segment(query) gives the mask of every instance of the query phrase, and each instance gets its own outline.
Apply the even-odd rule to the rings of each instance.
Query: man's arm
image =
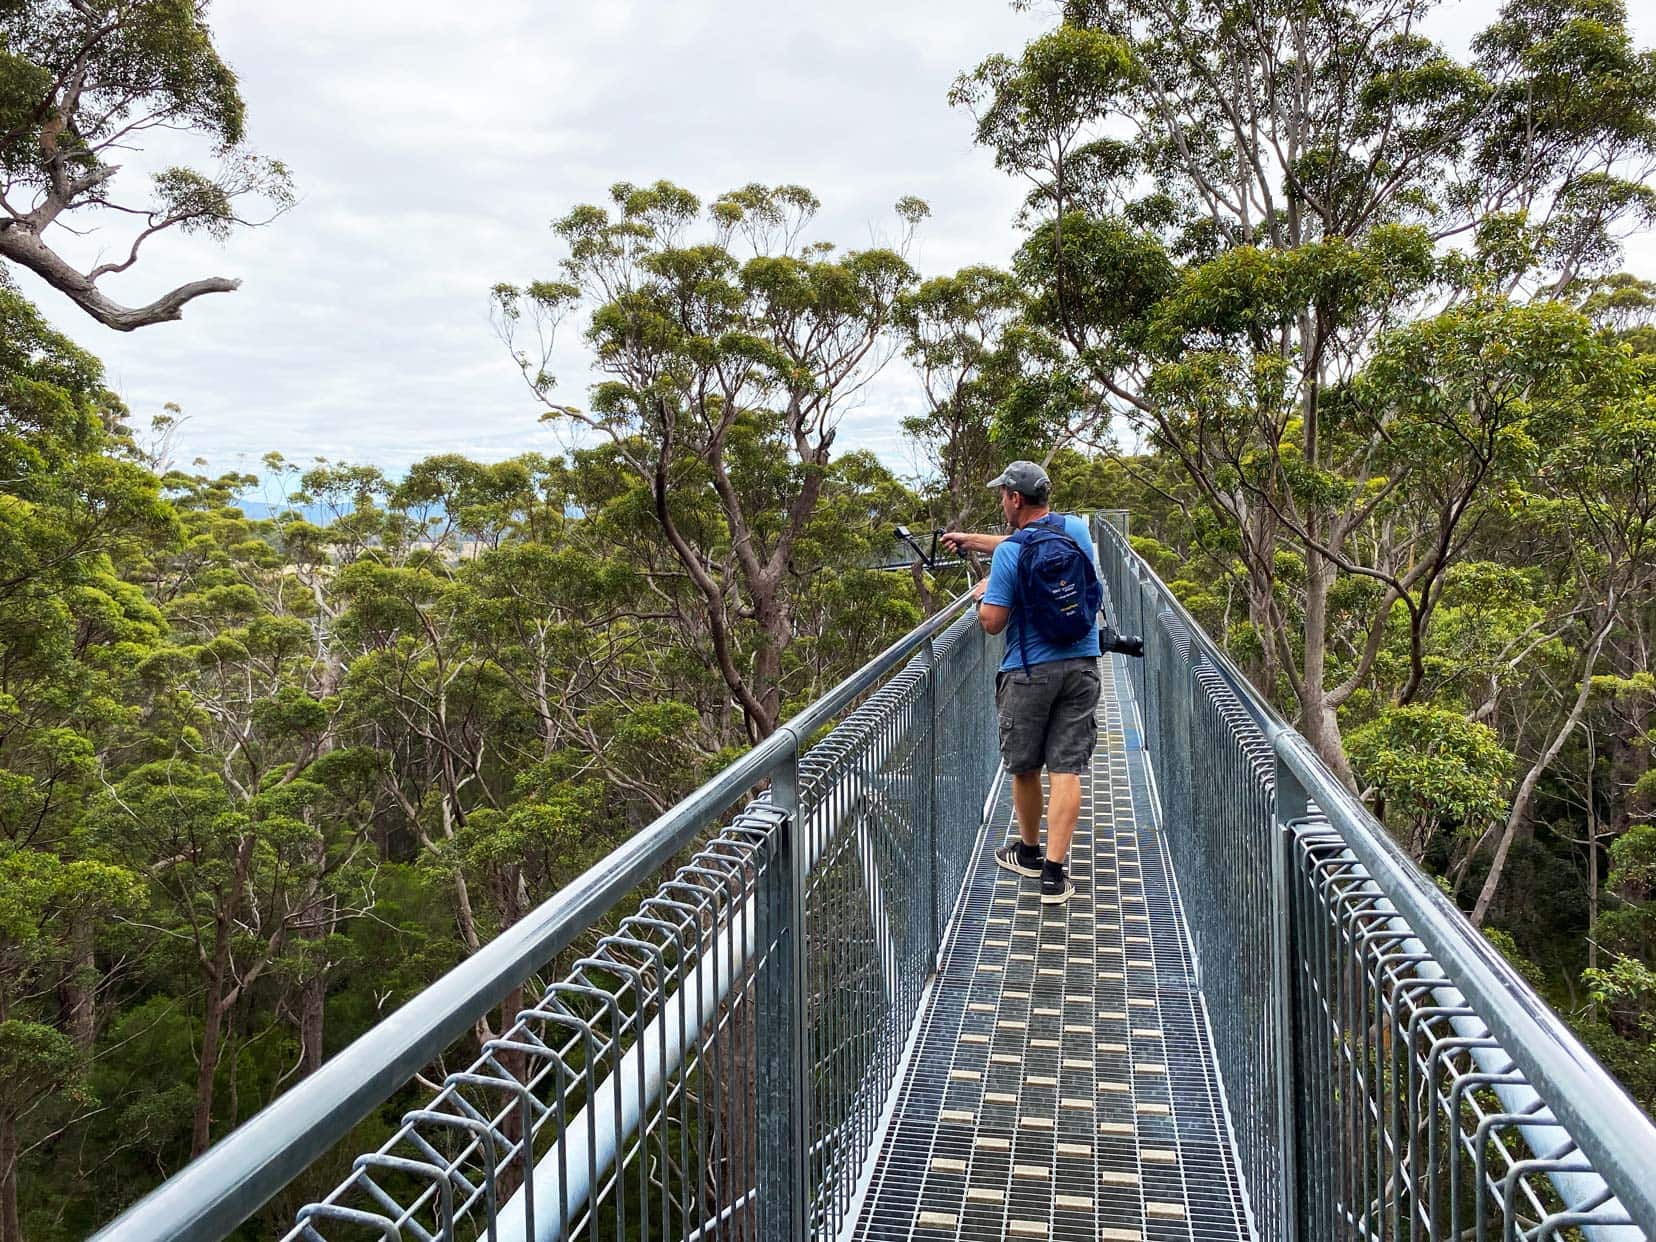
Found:
[[[990,534],[977,532],[947,531],[940,537],[942,544],[951,552],[963,551],[991,556],[995,549],[1009,536],[1002,534]]]
[[[992,635],[1000,634],[1009,623],[1014,604],[1015,580],[1020,547],[1004,538],[996,538],[989,574],[974,587],[973,595],[979,600],[978,613],[979,623],[985,632]]]
[[[1012,613],[1009,607],[982,602],[985,591],[989,584],[988,578],[979,579],[972,589],[973,598],[978,601],[978,618],[981,628],[990,635],[999,635],[1006,627]]]

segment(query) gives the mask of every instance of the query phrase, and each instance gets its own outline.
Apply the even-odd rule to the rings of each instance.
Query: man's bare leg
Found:
[[[1037,771],[1012,774],[1014,807],[1019,826],[1021,840],[1026,847],[1038,850],[1040,843],[1040,827],[1043,811],[1043,791],[1041,773]],[[1073,816],[1070,832],[1073,833]]]
[[[1046,859],[1063,865],[1067,861],[1067,855],[1077,824],[1081,798],[1079,774],[1071,773],[1049,773],[1050,801],[1047,811],[1047,838]],[[1037,773],[1036,788],[1038,795],[1040,786]],[[1020,810],[1020,826],[1023,821]]]

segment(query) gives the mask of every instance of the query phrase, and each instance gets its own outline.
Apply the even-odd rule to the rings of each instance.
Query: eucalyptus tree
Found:
[[[281,1024],[277,1013],[249,1003],[266,981],[291,988],[299,1066],[308,1073],[321,1063],[331,940],[344,922],[367,907],[371,860],[362,809],[367,767],[340,736],[336,663],[319,645],[319,617],[311,594],[294,588],[287,561],[267,540],[269,529],[209,503],[196,507],[183,495],[184,556],[157,566],[157,579],[177,578],[163,589],[168,635],[138,665],[146,740],[111,785],[97,818],[107,849],[147,875],[161,907],[158,925],[184,946],[199,1009],[190,1150],[204,1150],[224,1109],[221,1094],[225,1052],[260,1030],[234,1029],[233,1022]]]
[[[683,699],[670,662],[660,658],[673,639],[659,624],[665,617],[643,593],[638,573],[585,532],[558,545],[515,540],[461,567],[459,578],[466,598],[464,634],[478,655],[497,669],[507,692],[533,727],[522,734],[523,746],[506,757],[507,766],[521,773],[550,761],[583,777],[599,776],[618,796],[652,817],[672,804],[706,753],[717,750],[719,741],[699,728],[701,715]]]
[[[264,200],[267,211],[281,212],[294,202],[287,168],[250,150],[245,141],[245,109],[235,74],[216,51],[206,20],[208,0],[12,0],[0,6],[0,257],[33,272],[99,322],[122,331],[180,318],[185,305],[201,295],[235,290],[239,280],[211,276],[183,283],[142,306],[123,306],[105,293],[99,283],[133,269],[149,239],[172,230],[224,239],[238,226],[261,222],[244,214],[247,200]],[[121,155],[156,129],[184,130],[209,142],[218,166],[210,172],[176,165],[155,173],[147,195],[117,187]],[[97,218],[107,223],[123,217],[132,225],[122,253],[85,268],[68,259],[50,236],[54,226],[66,233]]]
[[[821,496],[842,411],[891,355],[895,302],[916,278],[902,251],[928,208],[912,197],[898,202],[899,245],[844,252],[803,236],[820,203],[803,187],[752,185],[721,195],[707,206],[679,186],[661,181],[650,187],[612,186],[610,208],[582,204],[553,226],[567,247],[561,280],[495,287],[496,325],[549,419],[608,439],[618,466],[647,490],[653,520],[698,599],[716,666],[753,739],[772,733],[781,718],[783,653],[792,632],[791,558]],[[583,300],[593,306],[585,335],[601,375],[586,409],[564,400],[547,368],[557,322]]]
[[[1594,919],[1588,934],[1603,956],[1583,973],[1593,1001],[1606,1014],[1602,1029],[1589,1028],[1593,1046],[1647,1109],[1656,1106],[1656,969],[1651,964],[1656,961],[1656,822],[1647,817],[1616,838],[1609,848],[1611,869],[1607,878],[1608,907]]]
[[[918,375],[926,401],[926,413],[905,418],[902,429],[926,453],[942,493],[941,523],[950,529],[967,529],[993,518],[994,502],[981,485],[1007,456],[1049,457],[1066,438],[1065,418],[1077,393],[1051,365],[1061,361],[1054,339],[1025,320],[1023,291],[1013,273],[976,264],[951,275],[928,279],[899,298],[896,317],[905,355]]]
[[[1576,588],[1574,638],[1579,655],[1538,740],[1494,848],[1491,866],[1471,913],[1474,923],[1483,923],[1496,897],[1513,840],[1528,820],[1538,784],[1584,721],[1609,638],[1619,628],[1636,627],[1656,591],[1656,358],[1634,356],[1624,347],[1595,336],[1579,339],[1575,362],[1584,380],[1584,410],[1540,410],[1537,430],[1554,444],[1537,473],[1545,507],[1540,519],[1554,530],[1554,560],[1567,567]]]
[[[1656,56],[1635,48],[1616,0],[1513,0],[1459,61],[1422,32],[1429,1],[1231,5],[1207,0],[1072,0],[1057,30],[1033,42],[1019,58],[992,57],[954,88],[1001,166],[1030,179],[1030,237],[1017,259],[1036,321],[1060,338],[1096,420],[1127,417],[1184,466],[1214,521],[1229,530],[1247,587],[1256,679],[1273,692],[1287,680],[1307,736],[1349,781],[1336,713],[1364,678],[1340,653],[1376,647],[1398,605],[1425,627],[1435,589],[1513,458],[1478,450],[1480,428],[1427,427],[1399,439],[1399,421],[1436,419],[1373,373],[1356,385],[1387,332],[1465,299],[1554,295],[1614,266],[1620,234],[1656,216],[1656,195],[1645,182],[1656,163]],[[1336,605],[1335,585],[1354,575],[1384,583],[1359,614]],[[1466,433],[1476,462],[1430,456]]]
[[[1372,787],[1377,813],[1417,862],[1425,862],[1446,828],[1464,836],[1505,818],[1510,799],[1510,775],[1514,756],[1501,745],[1496,730],[1450,707],[1412,704],[1388,709],[1351,732],[1348,739],[1355,764]]]
[[[926,413],[904,419],[903,431],[927,452],[944,496],[943,525],[951,529],[967,529],[982,489],[971,486],[992,474],[990,433],[998,397],[988,376],[1002,336],[1016,320],[1021,295],[1010,274],[990,267],[971,267],[952,276],[931,278],[899,299],[896,318],[903,338],[904,355],[916,369],[926,400]]]
[[[177,523],[154,477],[127,458],[124,410],[105,388],[99,363],[45,324],[37,312],[0,277],[0,888],[0,1239],[11,1242],[21,1236],[18,1185],[24,1143],[67,1123],[92,1104],[88,1084],[95,1041],[110,1012],[95,962],[113,920],[143,909],[147,896],[141,875],[100,849],[85,823],[106,763],[116,761],[133,739],[126,707],[134,666],[164,634],[164,618],[124,574],[176,537]]]

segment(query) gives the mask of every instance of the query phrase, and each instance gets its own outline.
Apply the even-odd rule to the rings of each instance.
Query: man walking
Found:
[[[1001,755],[1013,782],[1013,799],[1021,838],[995,850],[997,864],[1022,876],[1040,876],[1042,904],[1063,904],[1076,891],[1064,868],[1080,810],[1080,777],[1089,767],[1097,736],[1096,709],[1100,694],[1097,578],[1092,566],[1094,550],[1083,518],[1049,513],[1050,480],[1042,466],[1016,460],[987,485],[999,489],[1003,513],[1013,536],[951,531],[942,538],[950,549],[992,554],[990,574],[974,586],[980,625],[990,635],[1009,630],[996,685]],[[1044,766],[1050,783],[1045,857],[1040,849]]]

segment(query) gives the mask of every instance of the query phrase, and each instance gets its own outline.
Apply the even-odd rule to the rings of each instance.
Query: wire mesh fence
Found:
[[[721,1210],[751,1199],[757,1143],[754,1073],[756,978],[765,961],[755,945],[774,935],[758,897],[776,855],[777,809],[754,802],[705,845],[566,977],[548,986],[501,1037],[486,1041],[474,1065],[450,1076],[430,1102],[404,1116],[402,1125],[378,1151],[358,1157],[350,1177],[325,1200],[302,1209],[289,1238],[686,1237],[711,1222],[714,1236],[732,1236],[742,1218]]]
[[[296,1180],[358,1121],[460,1046],[479,1050],[465,1070],[446,1074],[377,1149],[357,1156],[341,1184],[298,1211],[285,1239],[740,1239],[829,1232],[844,1220],[964,875],[996,768],[992,679],[999,645],[982,632],[961,597],[842,683],[611,856],[106,1228],[103,1239],[221,1238]],[[558,981],[539,986],[536,974],[574,944],[591,946]],[[500,1003],[516,1018],[498,1035],[480,1026]],[[629,911],[610,934],[594,937],[609,912]]]
[[[1633,1242],[1656,1232],[1656,1129],[1559,1021],[1248,684],[1130,547],[1124,513],[1097,522],[1100,562],[1120,628],[1147,636],[1147,658],[1131,671],[1210,1019],[1258,1234],[1285,1239],[1580,1239]]]
[[[456,1074],[377,1151],[357,1158],[351,1176],[323,1201],[304,1207],[286,1238],[311,1242],[348,1238],[750,1238],[769,1233],[791,1186],[785,1093],[796,1073],[805,1079],[803,1202],[794,1206],[813,1234],[836,1230],[844,1219],[966,866],[993,771],[991,661],[981,629],[967,616],[916,651],[903,668],[830,729],[651,896],[564,979],[552,985],[464,1072]],[[790,846],[803,851],[804,970],[795,981],[788,970]],[[793,1066],[786,1033],[802,1021],[804,1067]],[[792,833],[794,799],[802,831]]]

